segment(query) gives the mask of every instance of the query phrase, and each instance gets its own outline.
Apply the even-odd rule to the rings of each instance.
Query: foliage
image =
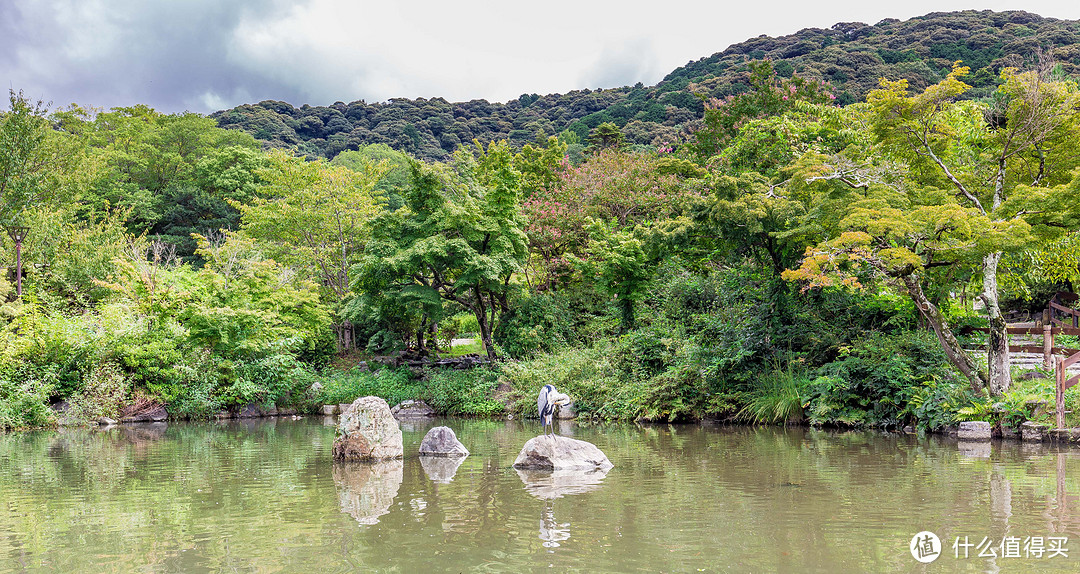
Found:
[[[0,430],[27,429],[55,424],[55,415],[46,402],[55,390],[55,374],[46,369],[35,372],[27,368],[19,369],[9,367],[0,372]]]
[[[436,412],[453,415],[489,416],[504,412],[504,406],[493,397],[500,376],[497,370],[482,368],[467,370],[438,369],[428,373],[420,395]]]
[[[423,347],[423,331],[433,327],[444,314],[444,305],[457,304],[471,311],[476,318],[480,335],[489,356],[496,356],[491,335],[499,313],[506,311],[511,290],[510,277],[520,271],[527,255],[524,220],[520,212],[519,175],[513,167],[511,155],[505,143],[476,148],[476,155],[463,151],[457,155],[453,170],[414,165],[413,184],[405,197],[405,206],[395,211],[382,213],[373,220],[371,242],[353,271],[356,275],[355,290],[367,294],[365,304],[376,309],[398,307],[414,318],[408,326],[417,330],[419,347]],[[402,313],[382,313],[388,317]]]
[[[369,221],[378,212],[372,191],[385,167],[368,165],[364,172],[330,165],[325,162],[308,162],[276,150],[268,155],[268,166],[261,174],[264,184],[259,197],[246,204],[234,201],[232,205],[241,211],[243,219],[243,233],[272,248],[268,254],[280,262],[305,271],[306,277],[327,286],[332,301],[339,301],[349,296],[349,270],[366,242]]]
[[[378,396],[384,399],[392,406],[406,400],[419,398],[420,384],[412,378],[407,369],[394,370],[384,369],[372,372],[365,370],[354,369],[347,372],[329,374],[321,379],[322,388],[319,392],[318,401],[322,404],[343,404],[350,403],[361,396]]]
[[[536,293],[515,302],[514,306],[504,315],[494,333],[495,342],[512,358],[523,358],[554,351],[574,340],[574,331],[571,324],[571,311],[567,299],[556,294]]]

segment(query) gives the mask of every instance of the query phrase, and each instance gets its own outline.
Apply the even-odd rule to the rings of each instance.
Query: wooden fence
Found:
[[[1055,337],[1059,335],[1080,336],[1080,311],[1051,300],[1037,325],[1032,327],[1007,327],[1007,333],[1011,335],[1043,335],[1043,345],[1009,345],[1009,352],[1042,353],[1044,368],[1053,366],[1055,371],[1056,405],[1056,428],[1064,428],[1064,392],[1080,382],[1080,374],[1067,378],[1067,369],[1080,362],[1080,349],[1067,348],[1055,346]],[[987,328],[976,328],[977,331],[988,332]]]

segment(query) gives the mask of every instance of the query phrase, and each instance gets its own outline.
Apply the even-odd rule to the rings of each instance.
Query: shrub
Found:
[[[55,415],[46,403],[56,388],[56,372],[45,369],[40,371],[14,370],[0,374],[0,430],[33,428],[55,424]]]
[[[392,406],[403,401],[420,397],[420,384],[412,379],[409,369],[383,369],[373,372],[355,368],[346,372],[335,372],[323,375],[320,382],[322,387],[316,399],[323,404],[341,404],[353,402],[356,398],[364,396],[377,396],[383,398]]]
[[[476,368],[467,370],[452,370],[446,369],[430,371],[424,384],[421,397],[440,414],[461,415],[490,416],[505,411],[504,405],[494,399],[494,392],[498,384],[499,374],[496,369]]]

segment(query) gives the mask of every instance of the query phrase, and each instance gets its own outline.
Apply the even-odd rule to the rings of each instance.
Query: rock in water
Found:
[[[427,432],[421,443],[419,450],[420,455],[425,456],[460,457],[464,457],[469,455],[469,451],[457,438],[453,430],[445,426],[439,426],[431,429]]]
[[[609,469],[613,466],[604,453],[591,443],[562,436],[538,436],[526,442],[513,465],[514,469],[563,470],[574,470]]]
[[[391,410],[396,419],[418,419],[436,416],[433,408],[428,405],[423,401],[417,400],[406,400],[394,406]]]
[[[345,461],[375,461],[399,458],[403,457],[403,448],[402,433],[385,400],[378,397],[369,396],[356,399],[341,416],[338,428],[338,436],[335,440],[332,451],[334,460]]]

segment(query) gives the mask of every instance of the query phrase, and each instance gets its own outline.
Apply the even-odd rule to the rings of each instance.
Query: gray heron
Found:
[[[565,405],[570,403],[570,398],[565,394],[558,392],[553,385],[547,384],[540,391],[537,402],[539,415],[541,419],[545,436],[546,436],[548,427],[551,427],[551,435],[554,439],[555,433],[553,423],[553,418],[556,407],[560,405]]]

